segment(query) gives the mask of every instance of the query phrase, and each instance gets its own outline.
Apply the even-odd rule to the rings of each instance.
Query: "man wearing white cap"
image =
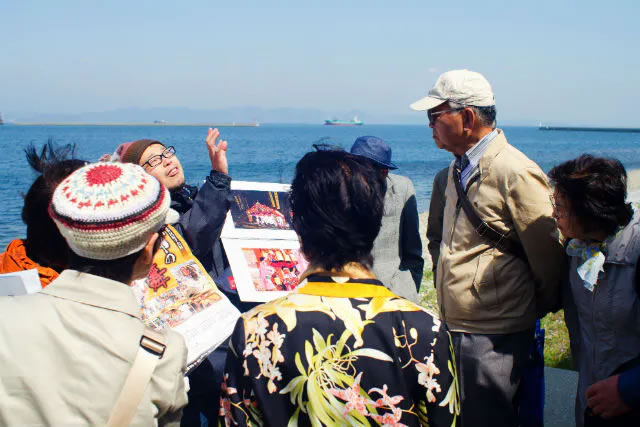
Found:
[[[179,426],[182,408],[187,402],[184,379],[186,362],[186,349],[183,338],[174,331],[152,331],[144,327],[138,302],[129,286],[133,280],[146,277],[151,266],[160,231],[165,224],[177,221],[178,213],[170,209],[170,196],[168,190],[139,166],[130,164],[98,163],[82,167],[63,180],[56,188],[49,209],[49,214],[72,250],[71,267],[38,294],[0,298],[0,311],[4,318],[0,325],[0,426],[34,425],[71,426],[89,425],[128,426]]]
[[[426,111],[436,144],[451,152],[456,157],[449,168],[442,240],[436,275],[438,301],[442,317],[452,332],[461,390],[461,423],[467,426],[518,426],[517,406],[517,392],[526,360],[533,342],[533,333],[536,319],[557,308],[560,285],[564,269],[564,252],[560,243],[549,200],[550,188],[545,174],[536,164],[507,142],[503,130],[496,128],[496,111],[493,92],[489,83],[481,74],[467,70],[454,70],[442,74],[425,97],[411,105],[413,110]]]

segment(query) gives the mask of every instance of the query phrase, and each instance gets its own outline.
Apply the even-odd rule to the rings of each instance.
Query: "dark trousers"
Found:
[[[181,427],[216,426],[219,409],[221,384],[224,370],[228,346],[224,343],[217,348],[199,365],[191,372],[188,375],[190,386],[188,393],[188,404],[183,410],[183,415],[181,421]]]
[[[512,334],[474,334],[458,332],[451,332],[456,360],[458,377],[460,385],[461,408],[460,425],[464,427],[510,427],[519,426],[517,393],[521,378],[534,337],[534,329]]]

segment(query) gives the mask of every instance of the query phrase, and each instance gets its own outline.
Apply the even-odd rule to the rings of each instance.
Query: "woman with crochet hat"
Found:
[[[171,210],[169,190],[138,166],[129,164],[97,163],[79,168],[56,187],[49,208],[49,213],[71,250],[70,267],[39,293],[0,299],[0,309],[6,321],[0,324],[2,344],[0,351],[0,425],[179,425],[182,407],[187,403],[184,379],[187,352],[182,337],[174,331],[150,332],[144,328],[138,303],[130,286],[133,281],[148,276],[161,227],[177,220],[177,213]],[[129,391],[129,399],[124,399],[120,394],[132,368],[139,358],[153,360],[147,379],[134,381],[144,386],[139,393]],[[131,405],[130,413],[116,402],[124,401]],[[149,335],[155,336],[155,345],[149,346]],[[121,415],[121,423],[112,422]],[[135,375],[144,377],[139,369]]]

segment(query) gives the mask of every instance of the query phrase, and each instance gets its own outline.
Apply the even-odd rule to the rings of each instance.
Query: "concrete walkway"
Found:
[[[575,427],[575,414],[574,410],[578,376],[576,371],[545,367],[545,398],[544,421],[545,427]]]

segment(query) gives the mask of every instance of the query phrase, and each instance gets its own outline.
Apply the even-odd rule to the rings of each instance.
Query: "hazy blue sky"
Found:
[[[61,112],[100,111],[124,107],[184,107],[211,109],[246,106],[311,108],[329,111],[366,111],[390,115],[411,114],[407,104],[425,95],[441,71],[465,67],[482,73],[492,82],[501,119],[536,123],[541,120],[574,124],[640,126],[636,104],[640,94],[640,3],[636,1],[549,1],[397,2],[349,1],[322,1],[322,7],[305,7],[299,2],[244,1],[245,7],[228,7],[232,2],[196,1],[22,1],[0,0],[0,111]]]

